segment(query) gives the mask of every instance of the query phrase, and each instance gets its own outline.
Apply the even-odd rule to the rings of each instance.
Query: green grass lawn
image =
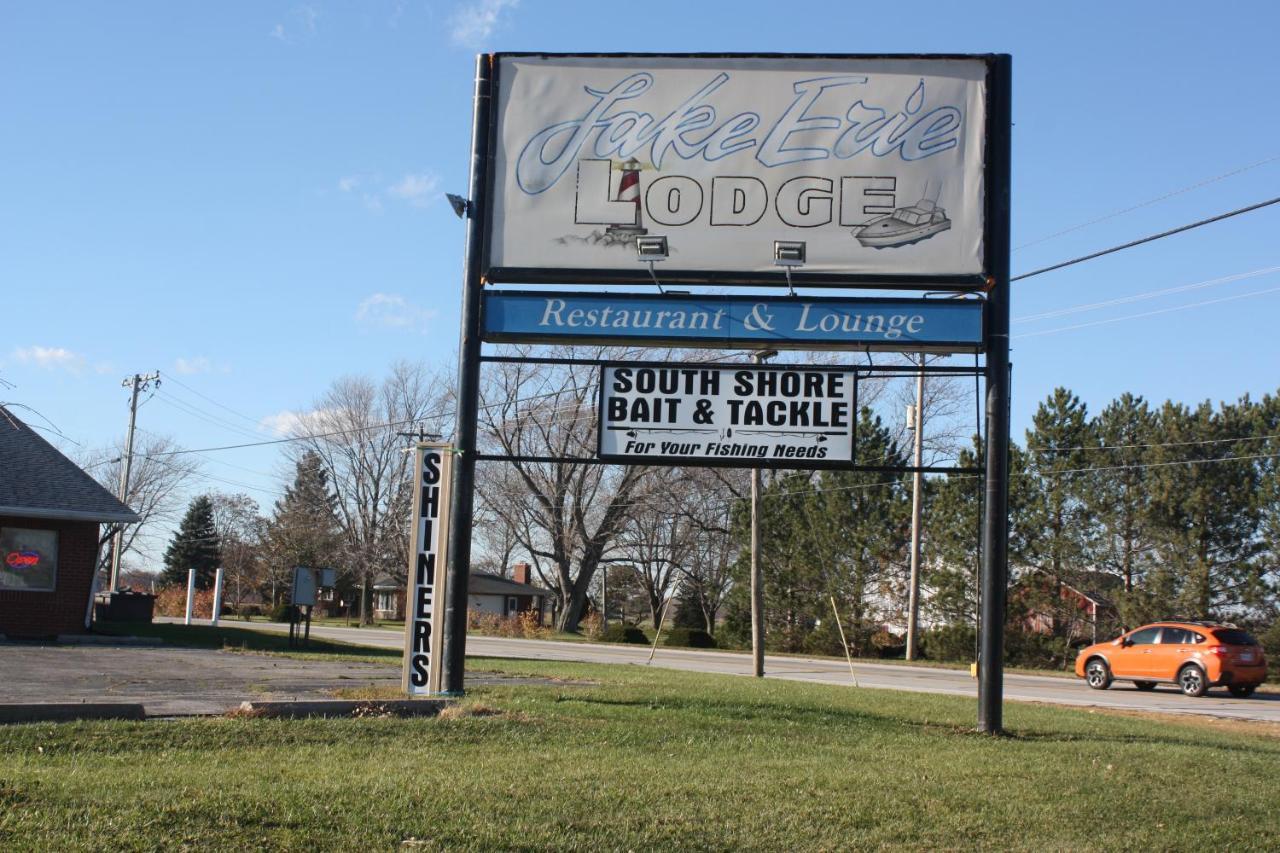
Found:
[[[478,660],[470,668],[566,679],[564,685],[476,688],[452,719],[281,720],[225,718],[172,722],[35,724],[0,727],[0,849],[153,849],[157,847],[391,849],[412,838],[428,849],[810,849],[861,848],[1174,849],[1277,848],[1280,844],[1280,741],[1273,729],[1125,717],[1010,703],[1005,714],[1011,737],[993,738],[973,734],[974,702],[961,698],[694,674],[634,667]]]

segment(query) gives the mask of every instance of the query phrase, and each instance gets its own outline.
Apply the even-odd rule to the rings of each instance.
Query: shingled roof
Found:
[[[0,407],[0,515],[23,517],[108,522],[137,522],[141,518],[77,465],[60,452],[4,407]]]

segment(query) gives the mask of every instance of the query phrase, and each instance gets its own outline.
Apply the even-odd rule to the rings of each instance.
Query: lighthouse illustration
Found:
[[[628,241],[638,235],[644,235],[648,231],[642,225],[639,177],[641,165],[633,156],[621,165],[621,176],[616,201],[621,202],[633,202],[635,207],[634,223],[610,225],[605,229],[608,236]]]

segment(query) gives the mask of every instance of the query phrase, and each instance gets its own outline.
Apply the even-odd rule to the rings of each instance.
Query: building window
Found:
[[[27,591],[54,591],[56,584],[57,552],[58,539],[56,531],[6,527],[0,529],[0,589]]]
[[[394,598],[394,592],[378,591],[375,594],[375,610],[384,611],[394,611],[395,607]]]

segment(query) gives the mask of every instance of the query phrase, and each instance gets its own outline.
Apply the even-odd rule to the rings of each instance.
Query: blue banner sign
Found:
[[[483,313],[484,340],[495,342],[587,343],[726,348],[847,349],[894,351],[973,352],[982,348],[983,301],[976,299],[835,298],[794,296],[772,297],[726,295],[616,294],[534,291],[486,291]]]

